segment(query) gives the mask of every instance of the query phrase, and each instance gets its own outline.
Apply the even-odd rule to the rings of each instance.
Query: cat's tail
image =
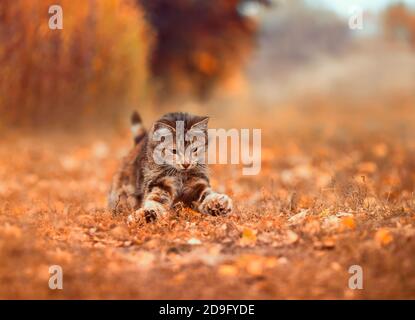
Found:
[[[131,116],[131,131],[133,135],[134,141],[136,145],[141,142],[146,135],[146,131],[143,125],[141,117],[137,111],[134,111]]]

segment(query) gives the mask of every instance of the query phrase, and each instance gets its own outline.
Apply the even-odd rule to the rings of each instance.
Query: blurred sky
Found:
[[[349,16],[350,12],[350,8],[354,6],[360,6],[364,10],[370,10],[376,12],[383,9],[388,6],[395,3],[405,3],[415,7],[415,0],[305,0],[305,2],[312,6],[324,6],[332,9],[340,15],[345,16]]]

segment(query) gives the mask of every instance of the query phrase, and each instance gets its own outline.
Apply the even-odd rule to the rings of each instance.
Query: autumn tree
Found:
[[[193,94],[200,98],[206,98],[212,90],[237,69],[241,67],[255,43],[256,23],[243,13],[244,6],[262,3],[269,4],[268,0],[256,0],[252,1],[244,0],[205,1],[185,0],[136,0],[144,7],[148,19],[156,34],[156,43],[152,53],[150,62],[152,75],[160,87],[158,93],[167,99],[173,94]]]
[[[49,30],[49,7],[52,1],[44,0],[1,0],[0,5],[0,125],[20,125],[40,127],[66,123],[76,124],[82,121],[98,123],[105,119],[114,119],[125,108],[134,108],[143,94],[146,77],[148,37],[149,33],[140,9],[134,0],[84,0],[59,0],[52,2],[63,7],[63,30]]]
[[[401,40],[407,42],[415,48],[415,12],[410,10],[408,7],[403,4],[396,4],[389,7],[386,11],[384,15],[384,27],[386,34],[389,38]]]

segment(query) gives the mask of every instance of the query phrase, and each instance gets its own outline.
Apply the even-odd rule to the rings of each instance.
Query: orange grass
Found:
[[[413,192],[415,184],[415,149],[413,111],[398,106],[394,108],[362,109],[355,113],[330,107],[325,108],[281,110],[262,118],[263,146],[261,175],[243,178],[240,168],[216,166],[212,170],[212,183],[216,189],[228,192],[234,198],[235,212],[227,217],[209,217],[190,210],[172,212],[166,219],[150,224],[127,225],[126,216],[112,217],[105,207],[109,183],[122,155],[131,145],[129,134],[109,133],[100,136],[84,133],[73,135],[53,133],[24,135],[18,132],[4,132],[0,149],[0,298],[214,298],[415,298],[415,201]],[[364,273],[364,289],[353,291],[348,288],[349,266],[362,265]],[[63,290],[48,289],[49,265],[61,265],[64,273]]]

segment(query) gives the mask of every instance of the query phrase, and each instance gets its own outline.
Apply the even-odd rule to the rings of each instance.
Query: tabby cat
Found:
[[[144,129],[141,119],[137,112],[132,115],[132,129],[134,136],[135,146],[123,162],[120,169],[114,177],[109,196],[109,207],[115,213],[132,209],[136,212],[128,218],[137,219],[142,216],[149,222],[168,213],[176,204],[181,204],[203,213],[216,216],[226,214],[232,211],[232,201],[227,195],[214,192],[210,186],[205,158],[208,143],[207,132],[208,117],[197,116],[186,113],[168,113],[155,122],[149,132]],[[178,134],[178,127],[184,133],[184,137]],[[160,161],[160,156],[173,161]],[[160,152],[162,142],[166,147]],[[163,133],[164,140],[160,137],[159,133]],[[154,155],[158,152],[159,158]]]

